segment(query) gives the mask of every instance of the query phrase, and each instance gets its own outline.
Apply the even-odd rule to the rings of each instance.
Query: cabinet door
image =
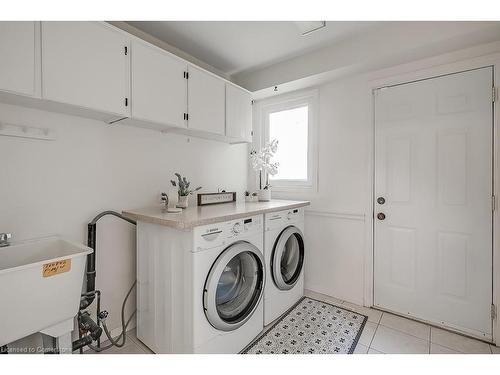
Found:
[[[36,22],[21,22],[13,21],[11,22],[0,22],[0,90],[8,91],[21,94],[33,96],[36,92],[36,79],[40,76],[36,72],[40,62],[35,60],[40,56],[36,54],[37,39]]]
[[[185,127],[184,115],[187,111],[187,80],[183,77],[187,69],[187,63],[159,50],[155,47],[139,42],[133,42],[131,54],[132,64],[132,118],[178,127]]]
[[[188,92],[188,113],[189,115],[188,128],[192,129],[220,135],[224,135],[225,131],[225,82],[218,78],[191,65],[189,67]]]
[[[251,94],[235,86],[226,83],[226,136],[235,141],[242,142],[252,142],[252,101]]]
[[[127,37],[103,23],[99,22],[42,22],[42,76],[43,88],[42,97],[46,99],[125,116],[129,116],[129,73],[130,69]]]

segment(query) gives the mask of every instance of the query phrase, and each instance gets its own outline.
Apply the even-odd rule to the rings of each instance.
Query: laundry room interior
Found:
[[[204,354],[230,354],[227,360],[259,362],[286,355],[346,354],[329,358],[355,358],[362,363],[374,357],[361,354],[405,354],[385,357],[382,363],[403,358],[421,363],[437,357],[447,369],[457,356],[476,365],[500,352],[499,145],[500,11],[475,14],[466,4],[447,19],[445,6],[420,14],[372,12],[372,6],[347,12],[321,5],[311,10],[302,4],[281,15],[278,5],[259,3],[270,15],[216,9],[197,1],[206,14],[191,15],[183,7],[148,9],[136,3],[124,14],[91,7],[81,14],[54,7],[22,9],[0,16],[0,320],[0,362],[17,366],[27,358],[77,360],[146,361],[157,353],[164,365],[178,356],[210,361]],[[43,359],[27,360],[36,369]]]

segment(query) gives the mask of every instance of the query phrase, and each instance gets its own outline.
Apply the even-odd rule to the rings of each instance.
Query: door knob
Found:
[[[377,199],[377,203],[381,205],[385,203],[385,198],[383,197],[378,197]]]
[[[386,217],[387,216],[383,213],[379,213],[378,212],[377,217],[379,220],[384,220]]]

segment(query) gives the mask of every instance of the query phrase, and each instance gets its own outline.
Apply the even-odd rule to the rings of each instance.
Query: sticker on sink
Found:
[[[71,259],[64,259],[66,260],[62,260],[54,262],[43,264],[43,272],[42,270],[43,277],[50,277],[58,274],[67,272],[71,270]]]

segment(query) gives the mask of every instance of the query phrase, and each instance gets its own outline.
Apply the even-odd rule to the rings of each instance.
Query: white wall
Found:
[[[340,79],[319,86],[319,112],[318,191],[313,193],[285,193],[273,192],[273,197],[310,200],[312,205],[306,211],[305,233],[307,244],[306,275],[306,288],[358,304],[368,303],[364,287],[366,274],[365,269],[370,267],[370,260],[366,258],[371,210],[369,206],[370,187],[370,159],[372,136],[372,96],[371,92],[374,82],[384,82],[385,77],[407,74],[415,80],[415,72],[422,71],[420,79],[429,76],[424,69],[441,66],[439,75],[450,71],[447,64],[456,62],[459,55],[463,61],[484,55],[486,50],[490,53],[498,50],[498,45],[492,45],[485,48],[477,48],[446,55],[441,55],[426,59]],[[263,101],[257,101],[255,108],[254,119],[255,135],[254,144],[258,147],[260,136],[259,108]],[[249,170],[249,182],[254,182],[253,173]]]
[[[319,90],[320,101],[318,132],[319,147],[318,170],[318,192],[310,196],[312,204],[306,216],[306,236],[309,248],[309,256],[306,265],[306,288],[358,304],[363,304],[364,264],[364,214],[369,188],[367,181],[368,146],[370,130],[370,112],[366,110],[370,105],[371,96],[370,91],[365,92],[362,79],[352,78],[321,86]]]
[[[86,244],[87,223],[98,213],[105,210],[121,210],[157,204],[160,191],[167,191],[172,174],[177,171],[191,179],[193,185],[203,185],[203,191],[216,191],[218,187],[236,191],[240,198],[246,187],[247,171],[247,145],[234,145],[180,136],[120,125],[110,126],[98,121],[9,105],[0,104],[0,122],[5,122],[54,129],[57,133],[57,141],[46,141],[0,136],[0,232],[12,232],[15,240],[20,240],[53,234],[59,234]],[[135,228],[129,224],[114,218],[104,218],[98,223],[97,254],[97,287],[102,290],[102,308],[111,312],[108,326],[112,329],[119,326],[121,302],[135,278]],[[193,196],[190,204],[196,204]]]
[[[312,205],[306,210],[305,234],[307,243],[306,271],[305,276],[306,288],[355,303],[363,304],[364,230],[364,214],[369,185],[367,183],[368,138],[370,126],[370,114],[366,109],[370,107],[371,94],[369,90],[365,92],[365,80],[355,77],[333,82],[319,87],[318,146],[318,190],[312,193],[291,193],[273,192],[273,197],[310,200]],[[259,117],[260,102],[256,103],[254,116],[255,136],[255,146],[258,147],[261,134]],[[249,171],[249,181],[254,182],[253,171]]]

